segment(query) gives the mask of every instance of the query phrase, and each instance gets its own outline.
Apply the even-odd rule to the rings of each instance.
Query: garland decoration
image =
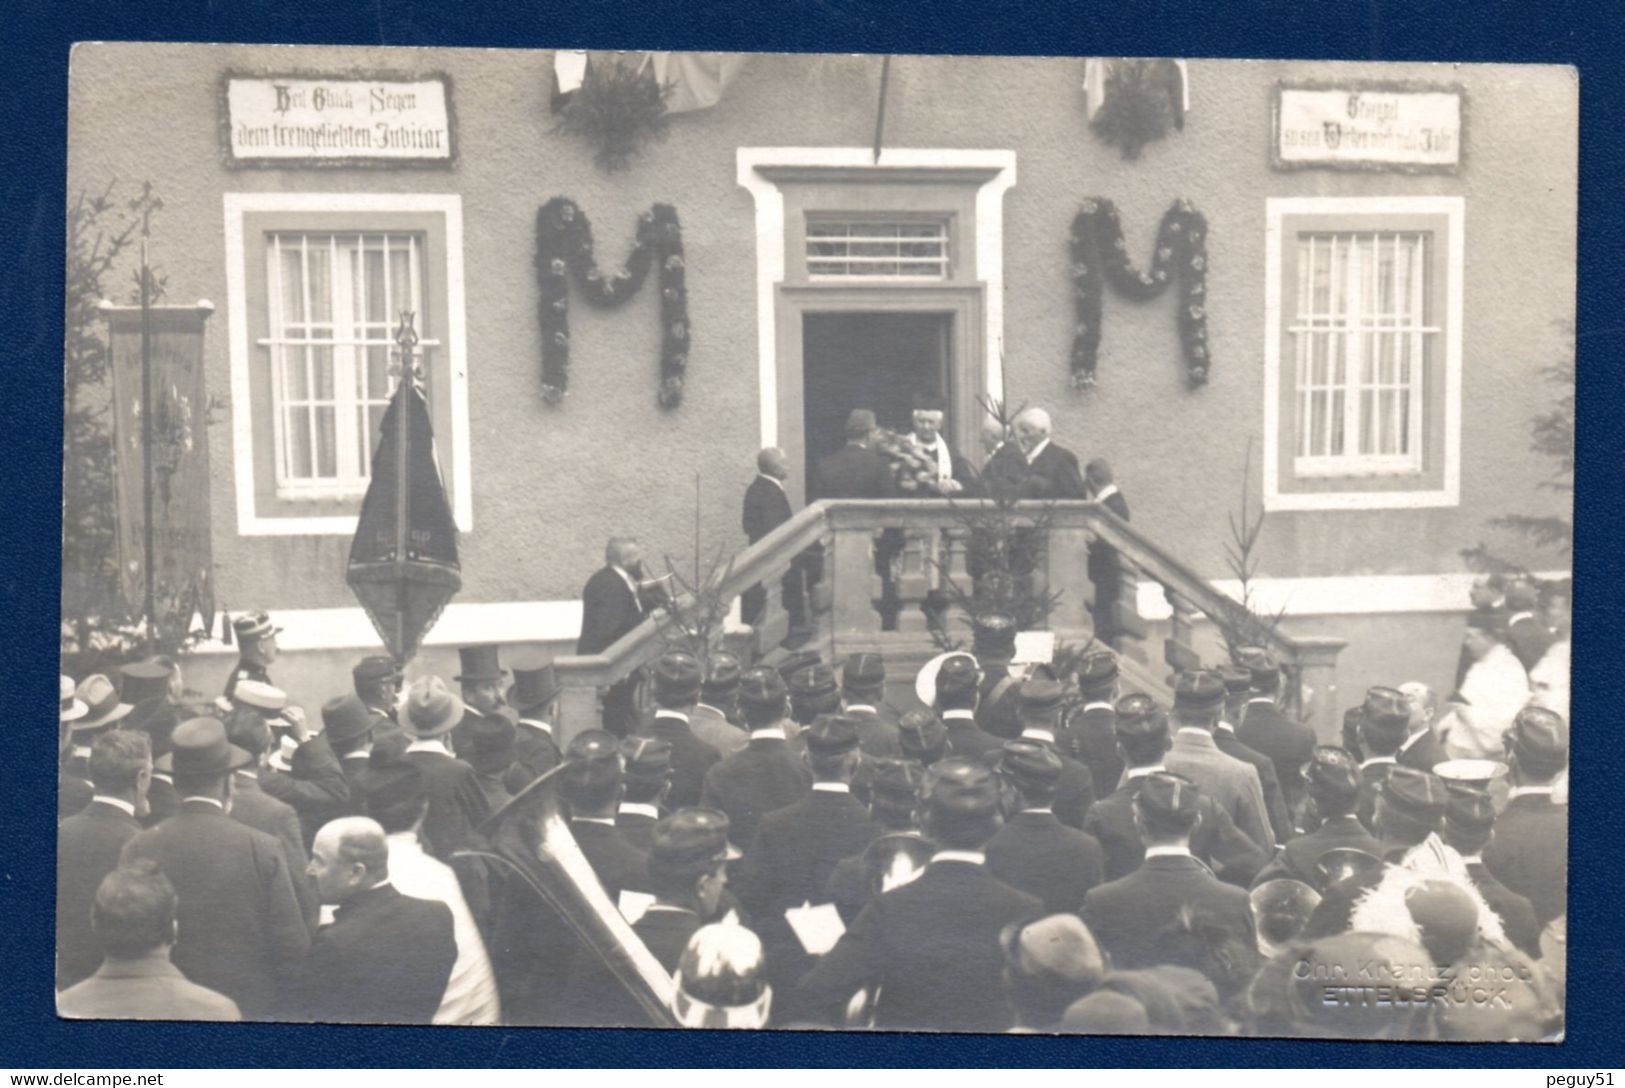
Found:
[[[536,265],[539,280],[544,402],[558,406],[567,394],[569,373],[569,282],[572,278],[589,303],[603,310],[620,306],[636,294],[653,265],[658,271],[662,333],[658,401],[662,408],[674,408],[682,401],[690,340],[685,263],[680,224],[674,206],[658,203],[639,216],[634,246],[621,270],[611,275],[601,271],[595,261],[590,223],[582,209],[570,198],[554,197],[538,211]]]
[[[1207,266],[1205,217],[1186,199],[1176,200],[1162,218],[1150,272],[1135,270],[1129,260],[1118,211],[1110,199],[1085,199],[1071,227],[1070,246],[1077,321],[1071,357],[1073,387],[1083,389],[1095,384],[1095,370],[1101,333],[1103,285],[1109,281],[1117,292],[1137,302],[1157,298],[1175,278],[1180,284],[1178,323],[1188,383],[1193,389],[1207,382],[1211,366],[1205,304]]]
[[[619,60],[597,59],[588,64],[581,83],[561,109],[557,129],[583,137],[595,147],[594,162],[603,171],[611,173],[627,170],[632,158],[651,141],[665,138],[669,121],[665,103],[666,90],[643,65]]]
[[[1183,75],[1175,61],[1163,58],[1117,58],[1110,61],[1104,81],[1104,101],[1091,118],[1091,126],[1100,138],[1121,148],[1124,159],[1136,159],[1145,144],[1163,138],[1171,127],[1183,128]]]

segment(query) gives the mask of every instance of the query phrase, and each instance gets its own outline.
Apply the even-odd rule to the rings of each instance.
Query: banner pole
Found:
[[[150,206],[143,209],[140,257],[141,436],[143,488],[144,600],[148,653],[158,653],[155,594],[155,548],[153,518],[154,487],[152,449],[153,441],[150,306],[150,276],[148,247]]]

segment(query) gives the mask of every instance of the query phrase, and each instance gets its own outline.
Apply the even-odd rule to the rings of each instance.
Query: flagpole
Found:
[[[152,446],[153,440],[150,305],[149,232],[150,202],[143,207],[140,252],[140,346],[141,368],[141,437],[143,493],[144,602],[148,651],[152,655],[158,652],[156,623],[155,584],[155,548],[153,518],[154,488]]]
[[[406,570],[409,523],[409,483],[408,478],[410,431],[408,400],[414,378],[413,344],[416,337],[411,322],[413,316],[410,311],[402,311],[397,335],[401,372],[398,382],[396,483],[397,487],[396,528],[396,583],[397,605],[395,618],[397,651],[403,658],[396,663],[402,669],[405,665],[406,628],[409,592]]]
[[[880,83],[879,98],[873,148],[873,162],[877,164],[881,154],[885,119],[887,91],[891,61],[891,55],[884,55]]]

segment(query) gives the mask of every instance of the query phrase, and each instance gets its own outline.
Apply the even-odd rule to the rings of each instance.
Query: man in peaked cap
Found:
[[[1241,741],[1236,733],[1234,723],[1240,716],[1232,712],[1232,706],[1239,702],[1244,709],[1246,694],[1250,691],[1251,673],[1234,665],[1216,669],[1225,686],[1226,695],[1223,713],[1213,733],[1214,742],[1220,751],[1252,766],[1259,777],[1271,828],[1277,842],[1284,842],[1296,833],[1291,811],[1288,807],[1274,761]]]
[[[429,803],[421,834],[430,854],[451,866],[457,874],[469,906],[477,918],[484,919],[490,909],[489,888],[483,869],[466,858],[453,858],[453,853],[476,843],[475,830],[490,813],[473,768],[455,754],[451,734],[465,716],[463,702],[436,676],[416,680],[408,689],[402,705],[403,726],[410,739],[402,757],[420,769]]]
[[[273,1018],[283,986],[304,958],[310,938],[279,841],[226,815],[233,793],[232,772],[253,762],[250,754],[229,743],[223,723],[213,718],[193,718],[174,728],[171,750],[158,765],[172,776],[181,801],[176,815],[132,838],[123,848],[123,859],[147,858],[155,861],[174,886],[178,899],[177,936],[171,960],[192,981],[235,1000],[245,1019]]]
[[[835,903],[845,924],[849,925],[878,891],[874,877],[877,870],[883,873],[882,881],[896,873],[895,862],[900,853],[919,855],[922,866],[929,847],[919,829],[921,794],[928,773],[914,761],[885,759],[875,761],[872,770],[869,810],[872,819],[883,832],[860,852],[841,860],[832,872],[825,890],[826,897]],[[915,846],[899,843],[900,838],[914,840]]]
[[[953,654],[943,661],[937,673],[934,707],[947,733],[948,749],[952,755],[969,758],[981,758],[1000,749],[1003,741],[979,728],[976,715],[981,677],[977,660],[969,654]]]
[[[981,730],[1002,742],[1020,736],[1020,716],[1019,683],[1008,669],[1015,655],[1016,620],[1005,613],[990,613],[974,617],[972,627],[972,653],[982,672],[976,709],[976,723]]]
[[[902,753],[897,732],[898,715],[885,701],[886,670],[883,659],[877,654],[864,652],[851,655],[843,665],[841,681],[845,714],[858,724],[860,739],[860,747],[867,757],[896,757]]]
[[[899,722],[899,743],[904,759],[918,763],[923,768],[928,768],[944,756],[949,737],[943,723],[933,711],[922,709],[915,709],[904,714]]]
[[[637,849],[647,852],[651,846],[655,827],[665,814],[663,806],[669,793],[671,778],[671,745],[662,739],[634,736],[624,739],[621,745],[624,769],[622,797],[616,811],[615,822],[623,837]]]
[[[1080,914],[1118,969],[1133,969],[1168,962],[1161,938],[1164,931],[1181,918],[1195,919],[1227,934],[1254,956],[1257,946],[1248,892],[1219,881],[1190,851],[1190,839],[1200,815],[1200,792],[1191,781],[1171,773],[1154,773],[1146,777],[1135,800],[1135,811],[1146,849],[1145,861],[1134,873],[1091,890],[1084,899]]]
[[[1361,797],[1360,771],[1347,751],[1336,746],[1317,746],[1303,772],[1309,805],[1318,824],[1313,831],[1296,836],[1285,842],[1275,857],[1255,879],[1254,888],[1275,879],[1289,878],[1312,886],[1316,884],[1316,864],[1327,851],[1343,848],[1357,849],[1380,858],[1384,848],[1358,817],[1357,810]]]
[[[1450,788],[1444,828],[1444,839],[1461,857],[1470,878],[1487,905],[1499,916],[1508,939],[1523,952],[1535,958],[1541,958],[1539,943],[1541,929],[1533,906],[1527,898],[1506,887],[1483,864],[1482,853],[1491,840],[1496,819],[1493,803],[1487,791],[1469,788]]]
[[[669,800],[674,809],[699,805],[705,774],[722,758],[717,749],[698,738],[690,727],[690,718],[697,704],[702,684],[701,664],[692,654],[673,650],[655,661],[653,668],[653,683],[656,708],[652,718],[641,732],[667,741],[672,747],[673,780]]]
[[[1090,807],[1082,829],[1097,839],[1105,854],[1105,880],[1116,880],[1138,869],[1144,860],[1144,846],[1135,817],[1134,801],[1147,776],[1167,771],[1163,762],[1170,743],[1168,718],[1148,695],[1134,692],[1119,699],[1115,706],[1117,743],[1126,767],[1123,784]],[[1191,842],[1192,852],[1226,882],[1246,887],[1266,861],[1266,855],[1210,797],[1202,796],[1198,801],[1199,817]]]
[[[740,681],[739,701],[749,732],[746,747],[709,767],[704,777],[700,804],[727,813],[736,846],[750,846],[762,818],[805,797],[812,783],[811,773],[795,747],[787,740],[783,725],[787,708],[786,686],[775,669],[757,666],[744,673]]]
[[[999,938],[1006,926],[1040,917],[1044,907],[1037,898],[1009,887],[986,870],[983,847],[999,829],[999,784],[992,769],[981,761],[955,757],[933,767],[924,808],[925,832],[938,849],[919,877],[872,900],[829,953],[802,980],[796,996],[801,1013],[815,1022],[834,1024],[854,992],[878,987],[874,1019],[880,1029],[1003,1032],[1014,1022],[1002,988],[1004,957]]]
[[[774,979],[793,979],[806,965],[799,945],[784,918],[785,909],[824,902],[825,889],[837,863],[862,849],[881,832],[864,805],[852,796],[850,784],[861,759],[857,724],[845,716],[829,715],[819,718],[803,733],[814,782],[798,801],[763,815],[739,866],[736,893],[766,945]]]
[[[1086,814],[1096,797],[1091,774],[1087,766],[1063,753],[1056,744],[1056,729],[1061,711],[1064,691],[1060,683],[1043,672],[1023,681],[1017,692],[1021,727],[1020,739],[1043,745],[1056,755],[1060,765],[1055,792],[1051,799],[1053,813],[1060,822],[1072,828],[1081,828]]]
[[[1376,799],[1387,776],[1398,763],[1397,754],[1407,735],[1409,727],[1410,707],[1403,694],[1396,689],[1385,687],[1373,687],[1368,690],[1360,713],[1358,729],[1362,748],[1366,758],[1359,765],[1360,799],[1357,813],[1362,823],[1369,827],[1373,826]]]
[[[814,662],[789,673],[785,678],[789,693],[791,717],[800,729],[809,726],[820,716],[841,713],[843,703],[835,673],[830,667]]]
[[[1078,666],[1077,680],[1083,704],[1070,712],[1058,737],[1058,745],[1064,752],[1088,766],[1097,796],[1103,796],[1117,787],[1124,769],[1116,741],[1114,704],[1119,696],[1120,676],[1116,654],[1108,650],[1099,650],[1086,655]]]
[[[1375,834],[1384,846],[1384,864],[1353,872],[1323,889],[1323,897],[1304,930],[1304,938],[1322,938],[1346,932],[1350,926],[1355,904],[1372,888],[1379,884],[1391,866],[1402,861],[1407,853],[1442,828],[1448,805],[1448,791],[1443,781],[1434,774],[1398,765],[1390,772],[1379,793],[1374,817]]]
[[[739,716],[737,702],[742,672],[741,662],[734,654],[718,650],[710,654],[705,662],[700,698],[689,718],[690,728],[698,739],[716,749],[724,757],[745,748],[749,734],[735,723]]]
[[[562,690],[552,659],[544,654],[524,654],[512,662],[514,681],[506,700],[517,716],[515,747],[515,763],[504,784],[514,794],[560,763],[562,756],[554,731],[559,696]]]
[[[394,659],[386,655],[369,655],[361,659],[352,669],[352,681],[354,693],[376,720],[372,728],[377,738],[400,732],[396,709],[402,691],[403,675]]]
[[[1239,653],[1239,663],[1250,670],[1250,693],[1241,720],[1235,724],[1238,738],[1244,744],[1274,761],[1278,780],[1289,811],[1296,811],[1301,801],[1301,768],[1309,759],[1316,742],[1313,732],[1308,726],[1285,715],[1280,708],[1281,688],[1281,670],[1274,658],[1261,648],[1247,648]]]
[[[1025,738],[1005,743],[998,766],[1000,776],[1015,792],[1018,802],[997,834],[985,846],[987,871],[1014,888],[1038,897],[1050,913],[1075,910],[1089,889],[1104,880],[1104,857],[1100,844],[1091,835],[1062,823],[1052,809],[1064,770],[1060,754],[1039,740]]]
[[[1224,809],[1236,825],[1267,854],[1273,851],[1274,841],[1258,774],[1251,766],[1219,750],[1213,738],[1225,693],[1222,680],[1213,671],[1196,669],[1180,673],[1175,680],[1173,722],[1176,727],[1171,746],[1163,761],[1169,771],[1187,777]]]
[[[1483,853],[1485,865],[1505,886],[1531,900],[1541,926],[1566,913],[1568,838],[1568,805],[1552,800],[1555,778],[1567,767],[1569,751],[1569,726],[1562,716],[1544,707],[1528,706],[1518,713],[1507,733],[1505,743],[1511,788],[1506,805],[1497,819],[1493,840]]]
[[[630,844],[616,826],[615,816],[623,790],[624,763],[618,738],[604,730],[587,730],[574,737],[567,746],[561,793],[570,810],[569,830],[612,901],[616,900],[622,890],[644,890],[646,885],[646,856]]]
[[[236,617],[232,622],[232,630],[240,649],[239,662],[229,677],[223,693],[228,700],[234,698],[237,684],[246,679],[271,684],[268,668],[278,657],[276,635],[282,630],[273,625],[266,612],[253,612]]]

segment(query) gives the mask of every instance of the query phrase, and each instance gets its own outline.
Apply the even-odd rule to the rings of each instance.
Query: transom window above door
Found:
[[[922,281],[944,281],[950,276],[950,249],[948,225],[945,219],[899,219],[845,218],[819,215],[809,216],[806,226],[806,258],[808,278],[815,281],[876,279]]]

